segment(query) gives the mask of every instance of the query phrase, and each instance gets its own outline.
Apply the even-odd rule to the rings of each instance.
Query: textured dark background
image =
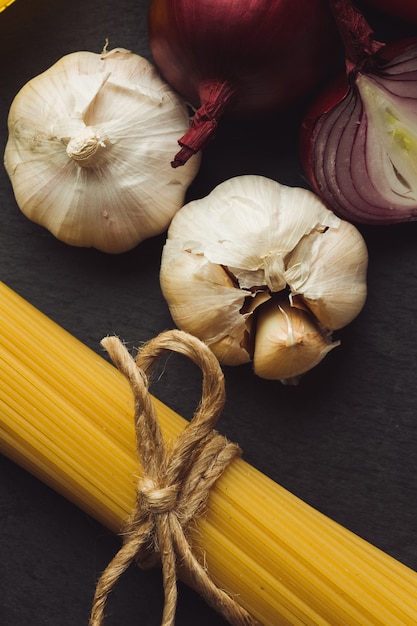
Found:
[[[411,567],[417,570],[416,495],[417,442],[416,395],[417,333],[417,223],[397,227],[362,229],[370,250],[369,296],[362,314],[338,336],[343,343],[295,388],[255,378],[250,367],[226,369],[227,403],[219,429],[242,446],[246,460],[321,511]],[[18,211],[6,173],[0,168],[0,279],[94,350],[100,352],[99,342],[104,335],[115,332],[132,347],[173,325],[159,289],[158,272],[163,236],[146,242],[130,253],[116,256],[65,246]],[[76,626],[87,624],[96,578],[118,548],[120,540],[71,504],[5,458],[0,458],[0,622],[6,626]],[[84,49],[100,53],[107,36],[112,47],[120,46],[149,57],[146,35],[146,0],[18,0],[0,16],[0,149],[3,154],[7,133],[7,110],[20,87],[66,53]],[[259,173],[291,185],[306,185],[297,157],[297,137],[300,110],[249,123],[221,123],[216,141],[207,148],[200,173],[189,191],[189,198],[206,194],[218,183],[235,174]],[[109,605],[107,624],[152,626],[160,623],[162,596],[159,571],[142,572],[131,569],[122,580]],[[174,360],[152,392],[185,416],[190,416],[200,393],[200,375],[187,363],[176,369]],[[193,592],[181,585],[177,624],[224,624]],[[400,32],[404,25],[377,17],[381,32]]]

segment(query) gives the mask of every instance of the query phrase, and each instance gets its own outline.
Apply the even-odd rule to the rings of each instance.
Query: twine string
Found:
[[[255,626],[259,623],[233,598],[213,582],[205,568],[193,553],[188,537],[190,524],[195,517],[204,514],[210,489],[232,460],[241,454],[240,448],[214,430],[224,405],[225,397],[224,377],[217,359],[204,343],[185,332],[175,329],[160,334],[143,345],[135,360],[117,337],[107,337],[101,341],[116,366],[127,378],[133,391],[135,403],[135,425],[137,449],[143,475],[138,481],[135,507],[123,534],[123,545],[100,576],[96,588],[89,626],[102,626],[107,599],[121,576],[135,560],[143,569],[161,563],[164,592],[164,605],[161,626],[174,626],[177,601],[177,578],[179,565],[196,591],[200,593],[207,603],[234,626]],[[191,359],[202,371],[202,396],[193,417],[170,448],[164,441],[149,390],[149,375],[160,357],[171,350]]]

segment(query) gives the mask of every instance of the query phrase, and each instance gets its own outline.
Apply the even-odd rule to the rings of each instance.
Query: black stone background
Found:
[[[417,223],[393,227],[362,228],[369,248],[369,296],[362,314],[338,335],[343,344],[294,388],[256,378],[249,367],[226,368],[227,402],[219,430],[242,446],[245,459],[308,503],[404,563],[417,570],[416,496],[417,440],[417,400],[416,377],[417,351]],[[0,279],[98,353],[102,353],[98,342],[107,334],[116,333],[133,347],[173,325],[159,288],[158,271],[164,236],[145,242],[129,253],[116,256],[66,246],[23,216],[18,209],[5,171],[0,167]],[[119,547],[120,540],[80,510],[7,459],[0,458],[0,622],[5,626],[86,626],[97,577]],[[3,153],[7,135],[7,112],[14,95],[27,82],[65,54],[82,49],[100,52],[107,36],[112,44],[149,57],[146,30],[147,0],[18,0],[0,16],[0,148]],[[189,192],[189,198],[200,197],[229,176],[247,173],[263,174],[289,185],[307,186],[298,160],[297,138],[301,109],[245,123],[229,121],[220,125],[216,140],[206,149],[201,170]],[[122,579],[109,604],[107,625],[159,625],[163,598],[159,571],[143,572],[132,568]],[[173,360],[152,392],[186,417],[191,416],[200,392],[200,376],[193,366]],[[225,623],[193,592],[181,584],[177,624],[219,625]],[[368,11],[387,38],[404,31],[417,33],[415,28]]]

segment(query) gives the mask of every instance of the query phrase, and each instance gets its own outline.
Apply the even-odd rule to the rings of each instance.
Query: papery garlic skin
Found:
[[[358,235],[358,230],[349,222],[341,220],[337,228],[328,228],[324,233],[313,233],[301,241],[288,258],[288,266],[286,276],[293,303],[297,303],[297,294],[301,295],[303,306],[307,306],[324,328],[334,331],[348,325],[358,314],[365,304],[367,293],[366,275],[368,262],[368,253],[366,245],[362,237]]]
[[[313,368],[336,343],[331,342],[331,332],[351,322],[363,308],[366,298],[367,248],[358,230],[330,212],[316,195],[305,189],[288,187],[262,176],[248,175],[235,177],[220,184],[206,197],[189,203],[182,207],[172,220],[162,255],[160,274],[161,289],[177,326],[197,336],[208,344],[223,364],[234,365],[253,361],[258,335],[257,321],[263,307],[267,307],[279,297],[281,304],[283,296],[288,304],[306,313],[317,329],[317,336],[324,339],[316,358],[305,359]],[[298,363],[298,374],[304,373],[306,364]],[[257,371],[263,371],[257,358]],[[291,369],[291,377],[298,376]]]
[[[179,134],[189,129],[189,115],[186,105],[162,79],[149,61],[124,49],[115,49],[101,54],[82,51],[66,55],[43,73],[29,81],[16,96],[11,106],[8,121],[9,135],[5,153],[5,166],[11,181],[18,206],[29,219],[44,226],[59,239],[71,245],[96,248],[107,253],[120,253],[131,249],[144,240],[165,231],[174,215],[183,204],[186,191],[199,169],[200,155],[193,157],[187,166],[174,172],[170,163]]]
[[[169,305],[171,314],[179,327],[204,340],[213,348],[214,344],[219,344],[215,353],[224,362],[243,363],[248,360],[248,352],[240,346],[247,332],[246,321],[247,316],[240,313],[246,298],[252,293],[235,286],[230,277],[221,266],[211,262],[202,255],[189,253],[189,251],[180,249],[168,239],[164,247],[160,279],[161,289]],[[222,315],[219,311],[219,304],[223,308]]]

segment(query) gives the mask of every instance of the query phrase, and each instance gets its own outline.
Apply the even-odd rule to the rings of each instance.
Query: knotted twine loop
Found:
[[[213,430],[222,411],[225,399],[224,377],[217,359],[206,345],[194,337],[180,330],[173,330],[162,333],[142,346],[135,360],[117,337],[107,337],[101,341],[117,368],[124,374],[130,383],[135,398],[135,423],[137,448],[143,474],[138,483],[136,505],[124,533],[124,544],[102,574],[97,584],[89,625],[99,626],[103,624],[106,601],[119,578],[135,560],[143,568],[161,562],[165,599],[161,626],[174,625],[177,600],[177,566],[181,566],[194,589],[200,593],[206,602],[234,626],[254,626],[259,623],[225,591],[217,587],[193,553],[187,535],[190,523],[195,517],[204,513],[210,489],[231,461],[241,453],[240,448]],[[202,397],[193,418],[170,448],[164,442],[149,391],[148,376],[159,357],[169,351],[174,351],[187,356],[199,366],[203,374]]]

